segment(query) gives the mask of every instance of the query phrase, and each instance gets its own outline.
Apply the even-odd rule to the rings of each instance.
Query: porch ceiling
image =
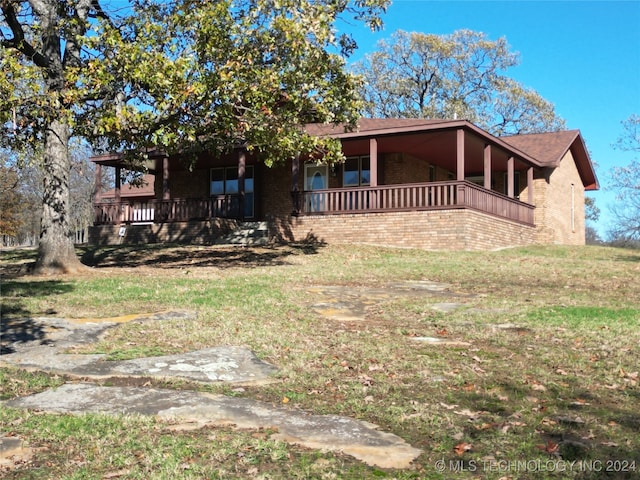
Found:
[[[156,158],[162,158],[160,154],[149,155],[150,158],[142,164],[133,165],[125,160],[121,154],[109,154],[97,155],[90,158],[91,161],[96,164],[116,168],[121,168],[128,170],[156,174]]]
[[[402,153],[423,161],[454,171],[456,167],[457,148],[456,129],[450,129],[426,132],[415,132],[377,137],[377,149],[379,155],[397,153]],[[477,136],[470,132],[465,132],[465,171],[467,175],[482,174],[484,170],[484,148],[486,144],[486,140]],[[342,138],[343,148],[345,156],[368,155],[370,150],[370,138]],[[492,171],[506,171],[509,153],[494,145],[491,152],[492,156]],[[527,169],[528,164],[515,157],[515,170]]]

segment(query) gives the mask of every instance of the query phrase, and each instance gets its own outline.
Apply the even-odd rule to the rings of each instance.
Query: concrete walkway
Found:
[[[76,414],[91,412],[150,415],[188,425],[232,424],[239,428],[274,428],[278,431],[273,438],[309,447],[346,453],[368,464],[384,468],[407,468],[421,452],[393,434],[382,432],[373,424],[333,415],[312,415],[293,408],[278,407],[249,399],[210,395],[198,392],[169,390],[138,387],[110,387],[89,383],[70,383],[38,394],[5,402],[5,406],[49,412]],[[222,382],[240,385],[272,382],[276,368],[260,360],[250,351],[236,346],[219,347],[181,354],[121,361],[106,361],[104,355],[83,355],[64,353],[74,347],[96,342],[107,330],[123,322],[143,322],[193,318],[192,312],[162,312],[157,314],[100,319],[73,320],[56,318],[3,319],[3,339],[1,363],[29,369],[52,372],[89,379],[124,377],[178,378],[199,382]]]

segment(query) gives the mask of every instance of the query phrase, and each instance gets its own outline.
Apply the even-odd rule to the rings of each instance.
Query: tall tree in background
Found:
[[[504,72],[518,63],[517,54],[510,52],[506,39],[489,40],[484,33],[467,30],[459,30],[450,35],[439,35],[400,31],[396,32],[388,42],[379,42],[377,51],[354,65],[354,71],[363,76],[365,84],[362,91],[365,102],[364,114],[371,117],[386,117],[466,119],[497,135],[556,131],[565,128],[564,121],[555,114],[554,106],[534,91],[505,76]]]
[[[221,0],[214,2],[195,0],[131,0],[125,3],[96,0],[0,0],[0,66],[4,74],[0,80],[0,141],[14,149],[36,144],[42,145],[44,185],[41,229],[36,272],[68,272],[82,268],[73,248],[70,214],[69,181],[71,166],[69,143],[71,136],[84,137],[92,146],[122,152],[130,163],[142,162],[145,149],[160,148],[168,152],[225,151],[240,144],[258,153],[268,166],[301,152],[322,152],[330,161],[341,157],[338,141],[308,137],[299,126],[309,121],[355,124],[358,113],[358,80],[344,70],[345,59],[356,46],[349,36],[335,37],[334,25],[339,17],[352,16],[376,29],[388,0],[357,0],[350,2],[327,0]]]
[[[614,167],[611,172],[611,181],[609,187],[617,192],[618,203],[612,209],[614,220],[613,226],[609,232],[610,240],[617,243],[635,243],[640,242],[640,158],[635,158],[629,165],[621,167]],[[622,122],[623,132],[615,147],[625,151],[640,152],[640,115],[634,114]]]
[[[70,222],[71,230],[76,233],[76,242],[81,243],[87,240],[88,232],[88,228],[93,222],[93,199],[96,178],[95,173],[95,164],[89,160],[92,155],[92,149],[84,143],[74,139],[71,143],[70,147],[71,167],[69,180],[70,198]],[[108,173],[105,170],[103,177]]]
[[[0,238],[0,245],[7,245],[17,234],[21,226],[20,207],[22,200],[18,187],[19,183],[19,173],[17,169],[8,162],[4,153],[0,153]]]
[[[0,230],[6,245],[37,245],[37,240],[40,233],[41,216],[43,200],[43,178],[41,152],[32,150],[22,151],[19,155],[7,149],[0,149],[0,216],[4,219],[11,217],[14,228]],[[95,178],[95,165],[89,160],[92,154],[88,146],[74,139],[70,144],[71,169],[69,179],[70,207],[69,217],[71,230],[76,232],[76,242],[86,238],[87,229],[93,221],[92,200]],[[108,178],[109,170],[104,170],[103,175],[103,186],[112,186]]]
[[[43,178],[41,169],[39,163],[34,162],[25,164],[18,170],[19,174],[19,182],[17,188],[21,196],[21,201],[19,210],[20,222],[20,227],[16,233],[15,243],[18,245],[27,245],[32,246],[37,245],[40,232],[43,198]]]
[[[586,223],[585,230],[585,239],[587,244],[598,244],[603,242],[599,235],[593,224],[599,220],[600,214],[600,208],[595,203],[595,199],[591,197],[585,197],[585,219]]]

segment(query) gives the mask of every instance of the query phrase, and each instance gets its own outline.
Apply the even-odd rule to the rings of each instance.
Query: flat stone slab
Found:
[[[424,344],[433,345],[456,346],[462,346],[466,347],[472,345],[468,342],[454,339],[443,338],[439,337],[427,337],[421,336],[419,337],[410,337],[412,341],[419,342]]]
[[[164,379],[177,378],[198,382],[227,382],[237,384],[262,384],[272,381],[272,375],[278,370],[273,366],[260,360],[249,350],[235,346],[222,346],[187,353],[118,361],[107,361],[105,354],[75,354],[64,353],[70,348],[97,342],[102,334],[120,323],[132,321],[158,321],[177,318],[184,319],[193,318],[194,314],[187,312],[162,312],[155,314],[126,316],[107,319],[91,319],[33,318],[8,320],[3,327],[3,337],[11,340],[4,345],[0,363],[10,364],[23,368],[97,379],[113,377],[147,377]]]
[[[0,434],[0,459],[5,459],[17,454],[21,454],[23,450],[23,443],[21,439],[17,437],[7,437]]]
[[[113,377],[147,377],[159,379],[179,378],[196,382],[225,382],[243,385],[270,383],[277,368],[257,358],[250,350],[235,346],[222,346],[180,354],[108,362],[103,354],[68,354],[46,351],[36,355],[3,355],[2,361],[7,364],[12,364],[21,368],[31,369],[94,379],[101,379]]]
[[[17,465],[23,464],[33,456],[33,452],[31,448],[25,447],[22,440],[17,437],[8,437],[0,434],[0,472],[4,469],[12,470]]]
[[[434,304],[431,308],[436,311],[444,313],[450,313],[461,308],[465,306],[465,305],[461,303],[451,302],[445,302],[439,303]]]
[[[391,283],[388,286],[391,288],[399,290],[418,291],[423,291],[430,292],[435,294],[440,293],[444,293],[448,292],[452,285],[449,284],[424,280],[420,280],[418,281],[410,281]]]
[[[346,302],[334,301],[313,304],[311,307],[316,313],[325,318],[341,321],[357,321],[365,319],[366,312],[364,305],[354,302],[344,303]]]
[[[152,415],[164,420],[201,426],[210,425],[234,425],[238,428],[265,428],[278,430],[271,438],[306,447],[344,453],[370,465],[385,468],[408,468],[421,452],[396,435],[379,431],[374,424],[334,415],[312,415],[293,408],[277,407],[250,399],[234,398],[197,392],[131,387],[108,387],[81,383],[69,384],[34,395],[4,402],[9,407],[29,409],[55,413],[80,414],[88,412],[114,414],[131,414]]]
[[[179,378],[197,382],[227,382],[237,384],[263,384],[272,381],[271,376],[278,370],[273,366],[260,360],[250,351],[244,348],[235,346],[225,346],[212,348],[181,354],[117,361],[99,361],[79,366],[67,371],[72,374],[84,377],[95,378],[119,376],[132,377]]]
[[[96,343],[106,331],[122,323],[137,322],[159,321],[177,319],[189,320],[195,318],[195,313],[186,311],[168,311],[146,314],[136,314],[104,318],[82,318],[76,319],[49,317],[18,318],[2,317],[2,355],[31,351],[46,346],[56,350],[65,349],[78,345]]]
[[[341,321],[360,321],[366,318],[368,308],[380,302],[391,300],[400,297],[422,297],[431,296],[445,297],[449,296],[460,297],[461,295],[450,291],[450,285],[442,283],[427,281],[407,281],[390,283],[382,287],[352,286],[318,286],[307,288],[308,292],[320,297],[320,301],[311,305],[311,309],[324,318]],[[434,308],[441,306],[440,311],[449,312],[463,305],[458,303],[439,303]]]

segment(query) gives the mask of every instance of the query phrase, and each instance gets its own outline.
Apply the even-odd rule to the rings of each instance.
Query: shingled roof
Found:
[[[506,142],[518,149],[535,157],[546,166],[557,167],[564,156],[580,133],[578,130],[569,130],[567,131],[553,132],[530,134],[524,134],[500,137]]]
[[[353,133],[346,130],[343,124],[336,125],[332,124],[322,124],[318,123],[305,125],[305,130],[308,134],[316,136],[330,136],[339,138],[343,136],[349,136],[353,134],[363,134],[373,132],[403,130],[408,128],[431,127],[438,125],[444,126],[453,123],[458,123],[454,120],[432,119],[400,118],[360,118],[356,128]]]
[[[599,188],[593,165],[579,130],[575,130],[496,137],[466,120],[403,118],[360,118],[355,131],[346,130],[344,124],[339,125],[314,123],[305,125],[305,131],[312,136],[331,137],[344,140],[361,138],[388,137],[397,135],[426,133],[430,131],[447,130],[461,128],[472,132],[489,144],[497,146],[505,151],[511,152],[528,164],[538,167],[557,168],[567,152],[571,151],[584,186],[586,190],[595,190]],[[95,163],[112,166],[119,166],[123,163],[120,155],[112,154],[93,157],[91,160]],[[127,186],[123,185],[122,196],[145,196],[148,188],[126,190]],[[149,171],[153,171],[153,165],[150,161]],[[149,156],[162,154],[154,151]],[[106,192],[103,196],[108,196],[110,192]]]
[[[591,160],[582,138],[579,130],[573,130],[543,133],[496,137],[465,120],[424,119],[406,118],[362,118],[358,120],[357,128],[353,131],[346,130],[344,125],[322,124],[307,124],[304,129],[308,134],[318,136],[329,136],[335,138],[345,139],[364,136],[399,134],[411,132],[416,133],[443,128],[457,128],[461,127],[471,129],[491,142],[522,154],[522,157],[541,167],[557,168],[569,149],[575,159],[576,165],[586,190],[598,190],[598,183]]]
[[[567,152],[571,151],[586,190],[596,190],[599,186],[591,160],[579,130],[564,131],[507,136],[499,137],[505,142],[539,160],[545,167],[557,168]]]

